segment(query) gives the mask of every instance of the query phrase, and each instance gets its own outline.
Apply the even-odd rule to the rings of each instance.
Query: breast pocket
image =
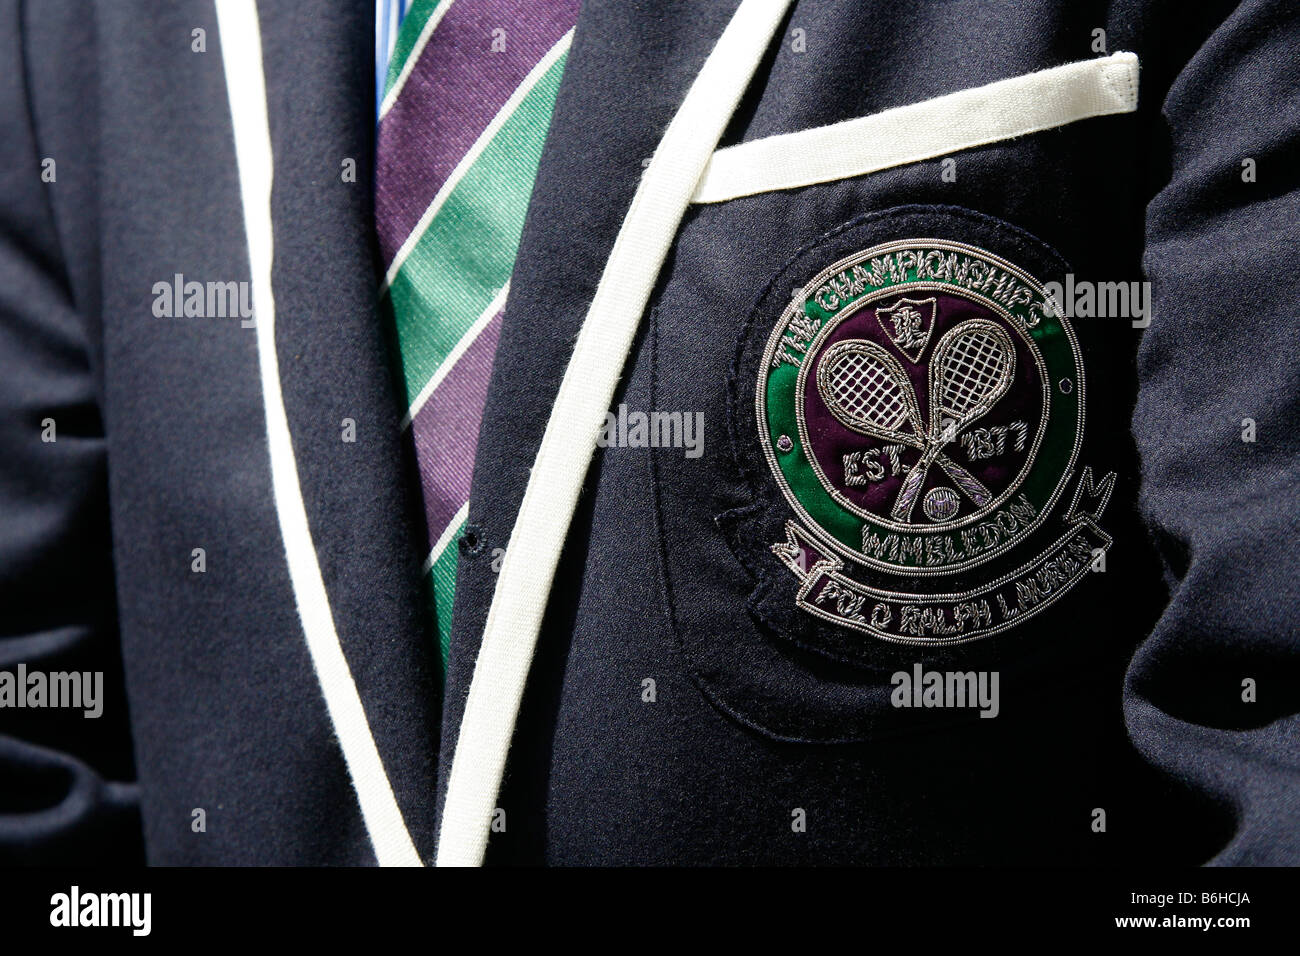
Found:
[[[1114,485],[1118,458],[1090,443],[1088,350],[1059,300],[1072,265],[1023,223],[1054,230],[1039,200],[998,186],[1018,163],[1031,170],[1079,153],[1075,142],[1030,135],[1077,119],[1133,109],[1136,59],[1126,54],[1015,79],[835,126],[747,143],[717,153],[684,225],[654,308],[647,343],[652,408],[702,417],[704,442],[696,455],[651,455],[663,579],[682,657],[702,691],[730,717],[776,739],[815,742],[854,740],[926,719],[952,720],[953,713],[901,713],[899,674],[922,676],[916,668],[965,673],[1001,670],[1004,682],[1041,677],[1046,633],[1054,650],[1083,640],[1096,622],[1069,597],[1113,544],[1102,517]],[[963,185],[947,182],[922,160],[1023,135],[1030,138],[964,157]],[[1095,187],[1082,182],[1057,213],[1095,203]]]

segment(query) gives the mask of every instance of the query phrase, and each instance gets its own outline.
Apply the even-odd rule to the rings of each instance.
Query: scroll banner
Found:
[[[804,526],[793,520],[786,523],[787,540],[771,548],[801,581],[796,604],[817,617],[891,641],[918,644],[956,643],[994,634],[1028,619],[1049,606],[1087,574],[1113,541],[1097,524],[1115,483],[1113,473],[1094,486],[1090,469],[1084,467],[1072,501],[1060,520],[1064,530],[1057,539],[1037,556],[996,580],[966,592],[939,594],[903,594],[866,585],[844,573],[845,561],[832,555]]]

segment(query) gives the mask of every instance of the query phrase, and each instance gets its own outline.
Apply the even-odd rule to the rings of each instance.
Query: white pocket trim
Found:
[[[857,176],[1069,124],[1087,118],[1135,111],[1138,93],[1138,57],[1132,52],[1119,52],[1107,57],[1078,61],[827,126],[764,138],[715,151],[692,200],[696,203],[715,203],[765,192],[795,188]]]

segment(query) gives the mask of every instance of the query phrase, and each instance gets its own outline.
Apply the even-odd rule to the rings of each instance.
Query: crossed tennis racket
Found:
[[[942,452],[946,444],[957,439],[960,432],[989,411],[1008,390],[1014,373],[1015,353],[1012,341],[1004,329],[989,320],[971,319],[954,326],[937,343],[930,362],[930,428],[924,427],[914,391],[900,362],[877,343],[863,339],[844,340],[828,350],[817,371],[818,390],[831,413],[843,424],[857,432],[919,449],[922,457],[906,475],[890,513],[896,521],[909,521],[930,466],[937,464],[969,500],[982,509],[993,500],[989,490],[976,478]]]

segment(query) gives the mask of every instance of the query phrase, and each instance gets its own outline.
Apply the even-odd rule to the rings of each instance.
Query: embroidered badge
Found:
[[[1096,523],[1113,487],[1114,474],[1096,483],[1088,467],[1076,472],[1084,425],[1085,375],[1076,334],[1047,298],[1042,283],[1017,266],[975,246],[946,240],[916,239],[879,244],[832,263],[806,285],[771,327],[753,395],[761,448],[790,511],[783,541],[769,541],[769,548],[797,578],[796,606],[821,620],[894,642],[948,644],[989,636],[1021,623],[1056,601],[1096,566],[1112,541]]]

